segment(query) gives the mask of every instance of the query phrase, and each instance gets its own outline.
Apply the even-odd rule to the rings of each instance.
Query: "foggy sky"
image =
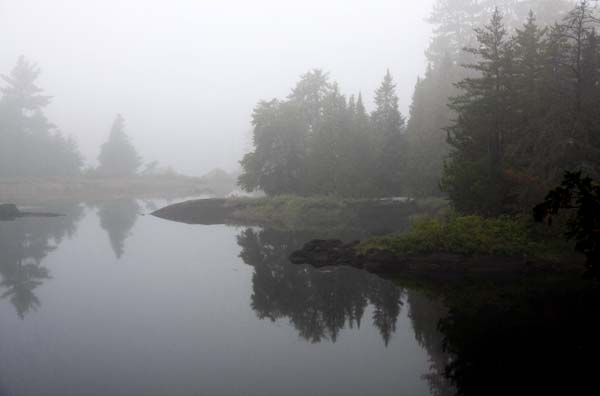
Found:
[[[253,107],[259,100],[286,96],[301,74],[313,68],[322,68],[339,82],[344,94],[363,92],[370,111],[372,96],[388,67],[397,82],[401,111],[406,115],[417,76],[423,73],[425,66],[424,50],[427,46],[431,29],[424,21],[432,7],[433,0],[307,0],[299,1],[271,0],[233,1],[133,0],[0,0],[0,73],[7,74],[21,53],[43,69],[39,85],[55,98],[45,113],[62,131],[75,137],[88,164],[95,164],[100,144],[105,140],[115,115],[120,112],[126,119],[126,130],[146,162],[155,160],[189,174],[201,174],[215,167],[234,170],[250,143],[250,118]]]

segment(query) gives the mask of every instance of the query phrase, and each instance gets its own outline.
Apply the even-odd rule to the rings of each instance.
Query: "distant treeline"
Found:
[[[286,100],[261,101],[254,110],[253,119],[254,130],[253,134],[254,150],[242,159],[243,173],[239,179],[240,185],[247,191],[262,190],[268,194],[292,193],[297,194],[337,194],[347,196],[363,196],[396,195],[402,191],[399,162],[402,158],[402,135],[406,123],[398,109],[398,102],[393,81],[389,70],[375,96],[376,109],[371,114],[367,113],[361,96],[347,98],[341,94],[337,84],[330,81],[328,75],[319,70],[313,70],[303,75]]]
[[[240,185],[247,190],[261,189],[267,193],[330,194],[349,196],[379,196],[402,195],[421,196],[448,195],[458,211],[491,214],[511,212],[530,207],[560,180],[565,170],[581,170],[597,178],[600,173],[600,50],[595,9],[588,1],[507,1],[439,0],[429,21],[435,25],[433,39],[426,53],[429,63],[425,76],[417,81],[407,125],[399,112],[395,87],[389,72],[375,95],[375,111],[367,113],[360,96],[345,98],[323,72],[315,70],[304,75],[286,99],[259,103],[254,112],[254,150],[242,159],[243,172]]]
[[[35,84],[40,72],[39,67],[21,56],[9,75],[1,75],[5,84],[0,90],[2,94],[0,101],[0,177],[14,178],[21,177],[77,176],[83,173],[83,159],[73,138],[67,137],[45,117],[44,109],[51,102],[51,97],[43,94],[43,90]],[[136,173],[140,163],[139,157],[124,131],[124,120],[119,114],[116,118],[107,141],[101,148],[98,167],[86,169],[86,174],[109,176],[128,176]]]

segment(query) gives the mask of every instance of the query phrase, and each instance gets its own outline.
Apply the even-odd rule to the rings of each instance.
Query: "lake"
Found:
[[[447,361],[437,323],[446,310],[438,301],[417,288],[405,287],[364,272],[347,268],[319,270],[289,263],[288,255],[314,236],[296,232],[247,227],[188,225],[168,221],[147,215],[167,201],[126,199],[89,203],[63,203],[42,208],[66,214],[56,218],[25,218],[0,223],[0,395],[416,395],[430,395],[446,386],[437,374]]]

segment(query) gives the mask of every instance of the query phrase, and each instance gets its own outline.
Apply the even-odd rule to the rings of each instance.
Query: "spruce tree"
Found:
[[[132,176],[136,174],[137,170],[141,164],[141,160],[137,152],[125,132],[124,118],[118,113],[113,123],[108,140],[102,145],[98,159],[99,161],[98,173],[104,176]]]
[[[404,160],[403,151],[403,138],[402,134],[404,130],[405,122],[398,108],[398,98],[395,90],[396,86],[388,69],[380,86],[375,93],[375,102],[376,108],[372,113],[370,118],[376,144],[376,149],[377,163],[375,171],[376,188],[381,194],[391,196],[400,194],[402,189],[401,176],[402,161]]]
[[[476,29],[479,46],[467,50],[478,58],[478,62],[467,66],[478,73],[480,77],[464,79],[457,84],[464,94],[452,98],[451,105],[458,117],[454,125],[448,128],[449,136],[448,140],[453,149],[444,172],[443,184],[458,211],[495,214],[503,211],[507,193],[504,181],[503,165],[505,149],[512,133],[513,121],[511,98],[512,51],[508,42],[500,11],[496,9],[489,24],[482,29]]]
[[[5,86],[1,88],[2,96],[0,103],[0,175],[12,177],[33,176],[72,176],[79,173],[82,164],[82,160],[75,143],[72,139],[65,137],[45,116],[44,109],[50,102],[51,97],[43,94],[43,90],[37,86],[36,82],[41,72],[37,64],[27,61],[22,55],[9,75],[2,75]]]
[[[542,129],[541,122],[547,110],[544,100],[544,93],[545,85],[543,71],[543,47],[546,33],[546,29],[538,28],[535,15],[531,12],[522,28],[516,30],[512,40],[514,52],[514,72],[512,76],[512,97],[509,101],[513,104],[515,117],[513,136],[506,140],[506,167],[505,176],[508,182],[512,183],[519,201],[523,204],[527,201],[533,201],[538,193],[537,189],[539,185],[536,181],[532,169],[537,144]]]

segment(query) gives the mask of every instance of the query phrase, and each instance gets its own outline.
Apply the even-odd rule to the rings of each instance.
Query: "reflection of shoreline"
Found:
[[[370,303],[374,308],[372,323],[378,329],[385,344],[388,344],[395,330],[402,302],[402,291],[391,282],[364,272],[346,268],[328,272],[317,270],[311,267],[294,265],[289,263],[288,257],[291,252],[311,237],[298,233],[269,230],[256,230],[249,228],[242,231],[238,236],[238,243],[242,249],[240,256],[245,263],[255,267],[252,280],[253,292],[251,304],[258,317],[262,319],[267,318],[273,321],[286,317],[297,330],[300,336],[309,342],[315,343],[327,340],[335,342],[340,331],[346,327],[360,326],[366,308]]]
[[[19,317],[23,318],[29,313],[36,310],[41,303],[34,290],[51,278],[50,270],[42,265],[45,258],[48,254],[58,247],[65,237],[72,237],[75,233],[77,224],[83,214],[83,207],[78,204],[56,206],[52,209],[65,214],[65,216],[49,218],[24,218],[9,222],[0,222],[0,297],[11,302]]]

